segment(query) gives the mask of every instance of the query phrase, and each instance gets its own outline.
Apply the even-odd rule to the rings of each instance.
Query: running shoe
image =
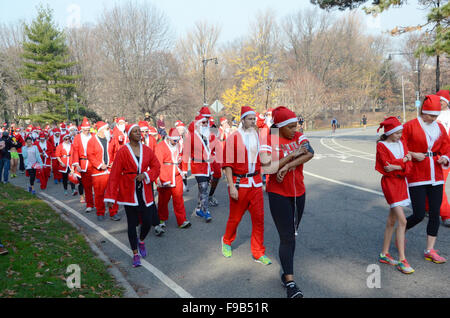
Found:
[[[425,260],[432,261],[433,263],[440,264],[445,263],[447,260],[437,254],[438,250],[436,250],[432,249],[427,252],[426,250],[424,254]]]
[[[72,190],[72,196],[76,196],[78,193],[78,191],[76,190]]]
[[[68,191],[66,190],[64,190],[64,195],[67,196],[68,195]]]
[[[145,247],[145,243],[143,242],[139,242],[138,245],[140,255],[144,258],[147,256],[146,248]]]
[[[209,205],[213,207],[217,207],[218,206],[218,202],[216,198],[214,196],[210,196],[209,199]]]
[[[287,294],[287,298],[303,298],[303,294],[301,290],[299,289],[294,281],[293,281],[286,283]]]
[[[187,219],[186,221],[184,221],[182,225],[179,226],[179,228],[183,229],[188,228],[192,225],[191,224]]]
[[[32,192],[32,187],[30,185],[28,188],[28,192],[32,193],[30,192]]]
[[[381,253],[380,253],[378,261],[385,264],[394,265],[392,266],[398,265],[398,261],[397,261],[388,253],[385,255],[384,255]]]
[[[87,207],[85,211],[85,213],[89,213],[93,211],[93,208],[91,207]]]
[[[212,216],[211,216],[209,211],[207,211],[204,215],[206,222],[208,223],[212,220]]]
[[[406,259],[402,260],[404,261],[399,261],[397,267],[398,270],[405,274],[409,274],[414,273],[415,270],[410,266]]]
[[[232,256],[232,252],[231,245],[228,245],[223,242],[223,236],[221,241],[222,245],[222,253],[224,257],[229,258]]]
[[[121,217],[117,214],[114,215],[109,218],[114,221],[120,221],[121,219]]]
[[[205,218],[205,215],[202,210],[198,209],[195,209],[194,211],[197,216],[203,218]]]
[[[141,266],[141,263],[140,258],[138,254],[135,254],[133,258],[133,267],[135,268]]]
[[[272,264],[272,261],[266,256],[264,255],[259,258],[260,259],[255,259],[255,263],[256,262],[260,263],[264,265],[268,265]]]
[[[155,227],[155,235],[157,236],[161,236],[164,232],[165,234],[165,231],[164,227],[160,226],[162,225],[158,225],[156,226]]]

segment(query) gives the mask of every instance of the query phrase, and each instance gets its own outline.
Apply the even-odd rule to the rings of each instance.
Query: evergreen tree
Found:
[[[26,85],[22,86],[21,90],[27,102],[31,105],[32,113],[25,119],[30,119],[35,122],[60,122],[68,117],[67,113],[74,108],[75,104],[72,96],[76,89],[75,80],[78,77],[69,74],[68,70],[77,63],[70,62],[68,50],[65,40],[64,33],[58,29],[53,21],[53,13],[51,9],[39,6],[37,18],[29,25],[25,25],[25,31],[26,39],[23,44],[23,48],[24,52],[22,57],[24,58],[22,74],[27,81]]]

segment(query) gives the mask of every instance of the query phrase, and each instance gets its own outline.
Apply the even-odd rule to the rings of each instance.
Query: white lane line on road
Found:
[[[384,196],[385,195],[381,192],[362,187],[343,182],[325,177],[308,172],[304,170],[303,173],[310,176],[326,181],[337,184],[341,185],[355,189],[366,192],[378,195],[380,196]]]
[[[374,156],[375,156],[375,154],[366,152],[364,151],[356,150],[356,149],[345,146],[342,145],[338,143],[335,139],[336,138],[332,138],[332,142],[338,146],[339,147],[350,150],[350,151],[355,152],[362,153],[363,155]]]
[[[133,255],[131,249],[118,240],[102,228],[97,225],[88,219],[72,208],[68,206],[62,202],[47,194],[43,192],[39,192],[39,196],[41,195],[59,206],[78,218],[100,234],[128,255],[132,257]],[[148,262],[144,259],[141,259],[142,267],[146,268],[149,271],[160,280],[168,287],[172,290],[179,296],[182,298],[194,298],[190,294],[154,266]]]
[[[347,157],[356,157],[362,159],[373,161],[375,161],[375,159],[371,158],[367,158],[367,156],[356,155],[351,153],[348,151],[341,151],[328,145],[324,142],[324,138],[321,138],[320,141],[321,144],[325,147],[335,152],[340,153],[346,156]]]

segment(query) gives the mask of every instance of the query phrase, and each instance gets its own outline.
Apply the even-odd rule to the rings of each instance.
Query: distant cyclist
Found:
[[[299,115],[298,118],[299,131],[303,133],[304,127],[303,128],[304,121],[305,121],[303,116],[301,115]]]
[[[333,118],[331,121],[332,132],[335,133],[337,126],[338,122],[336,118]]]

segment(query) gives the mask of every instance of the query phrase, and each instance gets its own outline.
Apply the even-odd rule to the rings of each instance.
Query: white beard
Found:
[[[209,140],[210,135],[210,131],[209,127],[200,127],[200,134],[208,140]]]
[[[125,130],[125,125],[121,125],[123,124],[119,125],[118,124],[118,129],[123,133]]]

